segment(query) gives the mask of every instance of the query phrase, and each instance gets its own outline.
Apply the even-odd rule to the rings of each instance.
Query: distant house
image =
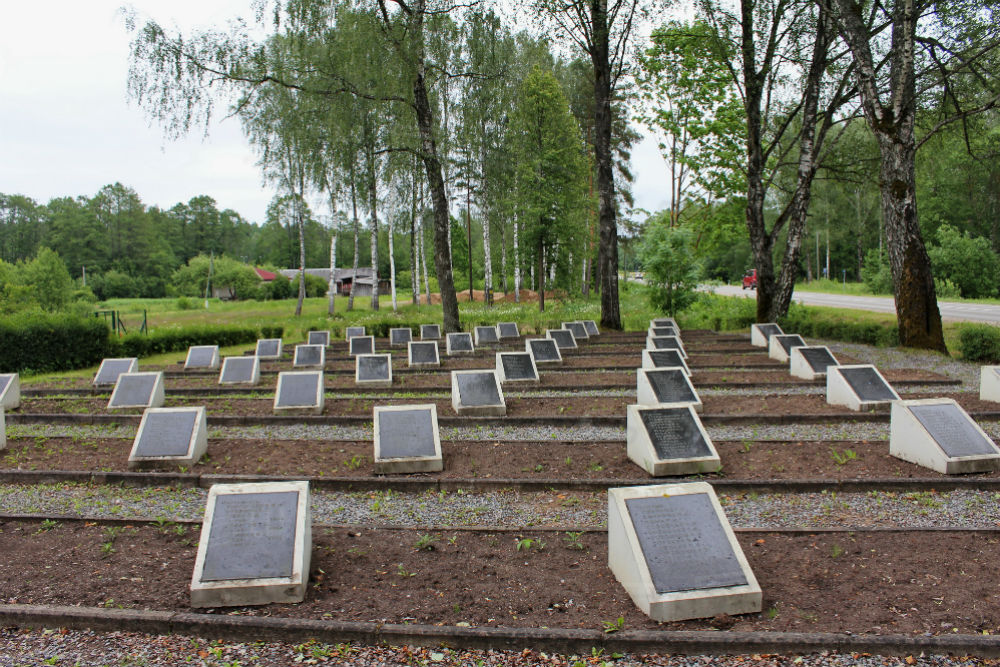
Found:
[[[270,282],[275,279],[277,274],[260,268],[254,267],[254,270],[262,282]]]
[[[356,272],[352,269],[336,269],[335,278],[335,288],[338,294],[346,296],[350,294],[352,283],[357,282],[355,289],[355,296],[371,296],[374,282],[372,268],[359,267]],[[330,277],[330,268],[316,269],[307,268],[306,273],[319,278],[328,284]],[[390,281],[382,277],[379,281],[379,294],[388,293],[390,287]],[[279,272],[290,280],[297,279],[298,269],[283,269]]]
[[[222,300],[233,300],[237,298],[236,290],[233,286],[226,284],[217,284],[213,283],[211,289],[212,297]],[[262,283],[268,283],[272,281],[276,278],[276,274],[260,268],[255,267],[253,269]]]

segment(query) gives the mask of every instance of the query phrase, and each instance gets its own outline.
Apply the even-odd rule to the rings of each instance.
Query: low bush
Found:
[[[959,330],[959,350],[964,360],[972,362],[1000,362],[1000,328],[984,324],[970,324],[961,326]]]
[[[709,293],[698,293],[697,298],[688,308],[677,316],[678,322],[682,328],[708,329],[719,331],[746,330],[756,320],[756,302],[752,299],[722,296]]]
[[[222,347],[255,342],[258,337],[258,329],[251,327],[242,327],[201,325],[179,328],[153,330],[148,334],[134,333],[115,340],[112,344],[116,351],[115,356],[132,357],[142,357],[184,350],[194,345],[218,345]]]
[[[71,370],[97,364],[113,350],[113,343],[108,326],[104,321],[91,317],[73,317],[66,314],[24,313],[0,319],[0,371],[21,373]]]
[[[898,326],[869,321],[852,321],[844,319],[842,315],[835,313],[825,313],[814,308],[793,304],[787,315],[779,320],[779,324],[785,332],[796,333],[802,336],[881,346],[894,346],[899,344]]]

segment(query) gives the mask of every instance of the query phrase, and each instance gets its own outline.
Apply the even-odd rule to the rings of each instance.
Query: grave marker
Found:
[[[259,339],[256,345],[255,354],[259,359],[266,360],[278,360],[282,357],[283,345],[281,337],[271,339]]]
[[[421,340],[437,340],[441,338],[441,332],[440,325],[436,324],[423,324],[420,329],[421,333]]]
[[[408,364],[410,367],[433,366],[440,366],[439,349],[437,341],[413,341],[408,344]]]
[[[275,414],[285,413],[314,414],[321,414],[324,406],[324,387],[322,371],[287,371],[279,373],[273,408]]]
[[[712,472],[720,468],[720,458],[707,432],[690,404],[651,406],[627,405],[627,454],[630,459],[653,476],[679,475]]]
[[[467,333],[448,333],[446,337],[446,354],[450,356],[463,355],[474,355],[475,350],[471,334]]]
[[[618,488],[609,489],[608,527],[609,567],[638,607],[653,619],[661,622],[758,612],[762,609],[762,591],[711,486],[703,481],[692,483]]]
[[[662,350],[642,350],[642,359],[641,368],[646,369],[650,369],[673,368],[678,367],[683,369],[686,375],[691,376],[691,372],[679,350],[675,349],[666,349]]]
[[[309,331],[307,335],[307,344],[312,345],[320,345],[327,348],[330,344],[330,330],[315,330],[313,331]]]
[[[310,569],[312,541],[308,482],[299,481],[222,485],[213,485],[209,491],[191,586],[191,605],[196,608],[254,605],[273,603],[296,603],[304,600]]]
[[[769,322],[765,324],[750,324],[750,344],[756,347],[769,347],[771,336],[779,336],[785,333],[778,325],[773,322]]]
[[[584,323],[587,332],[589,336],[596,336],[600,335],[600,332],[595,321],[593,320],[585,320]]]
[[[299,369],[323,369],[325,366],[325,346],[318,344],[300,344],[295,347],[293,362],[293,367]]]
[[[572,322],[563,322],[563,328],[572,332],[574,337],[577,342],[588,340],[589,336],[587,332],[586,327],[582,321],[574,321]]]
[[[680,366],[672,368],[646,369],[637,369],[637,404],[642,405],[653,405],[683,403],[692,405],[696,412],[702,412],[702,403],[688,376]]]
[[[357,355],[356,360],[356,368],[355,381],[358,386],[388,387],[392,385],[392,367],[390,354],[372,354],[370,355]]]
[[[191,346],[188,351],[184,366],[184,370],[197,369],[218,369],[220,361],[218,345],[205,345],[203,346]]]
[[[444,470],[435,404],[420,405],[376,406],[374,410],[374,470],[378,474],[425,472],[436,472]]]
[[[647,344],[646,349],[651,350],[676,349],[686,359],[687,355],[680,337],[676,336],[662,336],[658,337],[647,337]]]
[[[892,403],[889,453],[897,458],[932,469],[943,474],[954,474],[987,472],[1000,469],[1000,450],[993,441],[955,400],[944,398],[917,400],[900,400]]]
[[[528,352],[501,352],[496,354],[496,371],[501,382],[539,382],[539,375],[532,354]]]
[[[827,367],[827,403],[833,405],[843,405],[854,411],[866,410],[901,399],[897,393],[873,365],[842,365]]]
[[[1000,366],[981,366],[980,391],[979,395],[980,400],[1000,402]]]
[[[207,435],[205,411],[204,406],[175,408],[151,408],[144,411],[128,460],[128,469],[135,469],[170,465],[191,467],[199,461],[207,449]]]
[[[6,440],[5,417],[5,410],[0,406],[0,451],[5,450],[6,448]]]
[[[219,384],[244,384],[255,385],[259,383],[260,379],[260,361],[258,357],[254,356],[242,356],[238,357],[226,357],[223,361],[219,379]]]
[[[478,347],[487,344],[492,344],[499,343],[499,338],[497,328],[494,326],[476,326],[474,330],[475,345]]]
[[[401,328],[391,328],[389,332],[390,346],[395,347],[405,347],[412,339],[412,330],[408,327],[403,327]]]
[[[118,378],[108,404],[107,409],[145,408],[160,407],[164,402],[164,385],[162,372],[138,372],[134,373],[122,373]]]
[[[666,326],[668,327],[650,327],[647,333],[647,338],[670,336],[678,336],[677,330],[672,327]]]
[[[814,380],[826,376],[828,366],[838,366],[837,360],[826,346],[804,346],[802,347],[792,347],[790,354],[790,372],[792,376],[810,380]]]
[[[504,416],[506,412],[506,406],[496,371],[478,370],[466,370],[464,371],[452,371],[451,375],[452,383],[452,405],[458,415],[486,416]]]
[[[668,326],[672,327],[677,330],[680,330],[674,318],[670,317],[665,318],[656,318],[650,321],[650,327],[661,327]]]
[[[353,337],[360,336],[366,336],[366,331],[364,326],[350,326],[345,328],[345,334],[346,340],[350,341]]]
[[[806,346],[805,342],[798,334],[780,334],[769,337],[769,358],[776,360],[783,363],[788,363],[790,359],[790,353],[793,348]]]
[[[515,338],[520,338],[519,328],[516,322],[500,322],[497,326],[498,334],[500,339]]]
[[[546,329],[546,337],[555,341],[561,354],[562,350],[575,349],[578,347],[575,337],[571,331],[567,329]]]
[[[354,336],[349,339],[349,352],[350,356],[356,356],[364,354],[375,354],[374,337],[372,336]]]
[[[557,365],[562,363],[562,359],[557,342],[550,338],[543,338],[539,339],[527,339],[525,345],[525,349],[533,356],[536,366],[540,364]]]
[[[11,374],[0,374],[0,410],[10,410],[19,408],[21,402],[19,373],[13,373]]]
[[[138,372],[138,358],[104,358],[94,378],[93,383],[96,386],[114,386],[122,373],[133,373]]]

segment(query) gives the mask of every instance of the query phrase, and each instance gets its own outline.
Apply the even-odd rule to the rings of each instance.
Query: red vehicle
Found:
[[[742,279],[742,287],[745,291],[745,289],[756,289],[757,285],[757,278],[756,269],[751,269],[746,272]]]

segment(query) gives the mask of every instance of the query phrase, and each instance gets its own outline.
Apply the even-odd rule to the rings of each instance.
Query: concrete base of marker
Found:
[[[825,378],[827,374],[825,370],[821,372],[815,371],[802,354],[799,347],[793,347],[789,356],[790,376],[812,381],[818,379]]]
[[[374,408],[376,417],[373,421],[374,437],[374,473],[379,474],[397,474],[431,472],[439,472],[443,470],[443,462],[437,417],[436,404],[415,405],[407,404],[395,406],[378,406]],[[416,410],[418,409],[430,410],[432,415],[432,424],[435,452],[434,456],[383,458],[378,417],[378,412]]]
[[[1000,366],[984,366],[981,368],[980,389],[980,400],[996,402],[1000,402]]]
[[[470,356],[475,355],[475,344],[471,337],[471,334],[464,334],[469,336],[469,339],[472,344],[468,350],[464,349],[460,350],[452,348],[452,337],[449,333],[446,337],[446,355],[451,356],[463,356],[461,355]]]
[[[768,323],[766,324],[752,324],[750,333],[751,337],[751,345],[757,347],[769,348],[769,340],[768,335],[760,327],[766,326],[768,327],[773,326],[777,328],[779,333],[782,332],[776,323]]]
[[[649,350],[666,349],[676,349],[681,353],[682,357],[687,358],[687,354],[682,341],[681,341],[679,336],[675,336],[653,337],[647,336],[645,349]],[[669,339],[677,342],[675,343],[668,346],[659,347],[656,343],[662,339]]]
[[[627,457],[653,477],[705,473],[718,471],[721,465],[720,458],[708,434],[696,416],[694,418],[711,453],[711,456],[686,458],[663,459],[659,457],[640,416],[640,410],[647,409],[676,408],[682,407],[690,408],[690,404],[664,404],[653,406],[627,405]]]
[[[9,374],[9,380],[0,395],[0,410],[10,410],[19,409],[21,402],[21,397],[19,375],[18,373]]]
[[[162,370],[155,372],[146,372],[120,375],[108,403],[107,410],[157,408],[163,406],[165,399],[164,379]],[[149,396],[148,403],[140,404],[128,404],[124,403],[118,397],[119,388],[121,385],[122,377],[128,375],[156,375],[152,391]]]
[[[246,356],[244,357],[227,357],[223,359],[219,380],[219,385],[257,385],[260,381],[260,359],[254,356]],[[251,372],[248,380],[224,380],[226,373],[226,365],[232,363],[248,363],[252,364]],[[234,362],[234,359],[239,361]]]
[[[533,355],[529,352],[519,353],[521,352],[498,352],[496,355],[496,372],[501,383],[509,382],[514,383],[538,384],[540,379],[536,364]],[[515,355],[527,355],[530,360],[534,377],[524,378],[507,378],[502,359],[504,355]]]
[[[5,412],[3,408],[0,408],[0,451],[5,450],[6,448],[6,439],[5,416]]]
[[[208,345],[204,346],[190,346],[184,365],[184,370],[205,370],[203,369],[213,370],[218,369],[220,365],[219,345]],[[194,355],[208,351],[209,359],[207,364],[197,364],[193,359]]]
[[[158,408],[150,409],[161,413],[198,411],[186,454],[177,456],[137,456],[136,451],[147,423],[146,417],[150,410],[146,410],[140,423],[127,463],[129,470],[138,470],[160,468],[167,466],[192,467],[200,460],[207,450],[207,422],[204,407],[199,406],[195,408]]]
[[[355,357],[355,363],[356,367],[355,376],[355,384],[359,386],[384,388],[392,386],[392,363],[390,354],[380,354],[376,355],[359,355]],[[387,363],[388,377],[375,379],[360,379],[359,370],[360,360],[365,357],[374,357],[383,357],[387,358]]]
[[[732,615],[761,612],[762,608],[762,591],[719,504],[711,485],[703,482],[619,488],[608,489],[608,559],[609,567],[637,606],[652,619],[662,622],[714,617],[720,614]],[[723,527],[739,561],[747,581],[746,585],[663,593],[657,593],[645,564],[644,556],[630,519],[625,501],[632,498],[668,495],[680,495],[688,493],[707,493],[721,518]]]
[[[842,405],[854,411],[866,411],[882,405],[889,404],[893,401],[862,401],[839,371],[843,369],[849,369],[855,366],[847,366],[828,367],[826,390],[827,397],[826,402],[831,405]],[[895,400],[899,400],[898,394]]]
[[[554,349],[556,358],[548,359],[539,359],[534,353],[532,349],[532,341],[551,341],[551,338],[544,338],[536,339],[532,339],[526,339],[525,344],[525,351],[532,354],[536,367],[540,365],[561,365],[563,362],[558,345],[554,345]]]
[[[771,336],[768,345],[768,354],[769,358],[782,363],[789,363],[790,359],[789,353],[780,342],[777,336]]]
[[[943,474],[961,474],[990,472],[1000,469],[1000,454],[962,457],[949,457],[939,446],[915,416],[907,408],[911,406],[945,404],[951,404],[964,415],[968,417],[967,413],[952,399],[919,399],[897,401],[892,404],[891,415],[889,453],[896,458],[931,469]],[[971,422],[984,438],[993,441],[971,418]]]
[[[440,352],[436,341],[420,341],[411,341],[407,346],[407,357],[408,367],[414,368],[429,367],[441,367]],[[421,346],[435,344],[435,358],[431,361],[414,361],[412,347],[414,344]]]

